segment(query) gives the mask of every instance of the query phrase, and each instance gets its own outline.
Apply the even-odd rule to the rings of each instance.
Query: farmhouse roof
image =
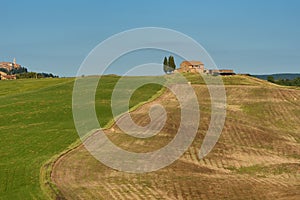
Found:
[[[191,65],[205,65],[200,61],[183,61],[183,63],[185,63]]]

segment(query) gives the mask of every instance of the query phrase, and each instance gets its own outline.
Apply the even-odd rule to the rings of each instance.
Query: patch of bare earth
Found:
[[[136,174],[120,172],[107,167],[92,157],[82,145],[59,159],[55,164],[52,175],[53,180],[66,199],[215,199],[300,199],[300,91],[278,87],[260,85],[254,86],[226,86],[227,100],[228,105],[226,122],[220,139],[210,154],[202,160],[198,159],[197,155],[207,130],[210,119],[210,105],[209,94],[205,86],[195,85],[194,88],[198,96],[201,112],[201,118],[200,125],[196,139],[186,153],[171,165],[155,172],[140,174]],[[136,139],[125,134],[115,126],[106,131],[107,136],[117,145],[126,150],[138,152],[152,151],[166,145],[176,134],[180,121],[180,111],[178,103],[175,97],[170,91],[166,91],[160,98],[143,106],[132,113],[132,117],[137,124],[146,125],[149,121],[148,110],[151,105],[159,103],[165,107],[168,115],[167,121],[161,132],[152,138],[144,139]]]

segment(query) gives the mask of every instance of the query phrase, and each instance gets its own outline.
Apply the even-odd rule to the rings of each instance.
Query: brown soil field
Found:
[[[201,113],[200,125],[195,139],[187,151],[179,159],[169,166],[154,172],[138,174],[121,172],[108,167],[98,161],[81,145],[63,156],[56,161],[51,176],[64,198],[71,199],[194,199],[300,199],[300,90],[285,87],[281,87],[251,78],[245,78],[251,84],[243,85],[226,85],[227,103],[227,115],[225,125],[221,136],[213,150],[204,159],[199,160],[197,155],[210,122],[210,99],[206,85],[192,85],[198,96]],[[176,135],[180,120],[180,111],[178,101],[170,91],[166,90],[162,96],[152,102],[146,104],[131,113],[133,120],[140,125],[145,125],[149,123],[148,111],[150,106],[158,103],[164,106],[167,112],[167,121],[160,133],[153,137],[145,139],[138,139],[123,133],[116,125],[104,132],[118,146],[129,151],[140,152],[152,151],[166,145]]]

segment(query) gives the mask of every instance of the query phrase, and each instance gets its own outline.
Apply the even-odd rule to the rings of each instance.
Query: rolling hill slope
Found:
[[[71,199],[219,199],[300,199],[300,193],[300,90],[277,86],[252,77],[237,76],[224,78],[227,96],[227,117],[221,137],[212,152],[202,160],[198,159],[197,154],[207,130],[210,119],[210,100],[208,91],[205,85],[200,84],[194,76],[189,76],[197,94],[201,110],[201,120],[196,139],[186,153],[178,160],[171,165],[158,171],[144,174],[133,174],[116,171],[100,163],[90,155],[84,147],[80,146],[59,159],[53,168],[52,179],[60,190],[64,198]],[[114,126],[106,131],[107,136],[116,144],[125,150],[139,152],[152,151],[166,145],[176,134],[180,119],[180,112],[178,108],[178,102],[173,94],[167,90],[164,94],[153,102],[143,106],[132,113],[133,120],[138,124],[143,125],[147,124],[150,120],[147,112],[151,105],[158,103],[164,106],[169,117],[162,131],[154,137],[146,139],[137,139],[123,133],[118,127]]]

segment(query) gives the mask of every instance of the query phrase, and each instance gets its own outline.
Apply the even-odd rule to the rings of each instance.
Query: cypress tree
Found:
[[[163,69],[165,73],[168,73],[169,71],[169,65],[167,57],[164,57],[163,65]]]
[[[173,56],[169,56],[169,66],[171,69],[169,70],[174,71],[176,69],[176,65],[174,59],[174,57]]]

